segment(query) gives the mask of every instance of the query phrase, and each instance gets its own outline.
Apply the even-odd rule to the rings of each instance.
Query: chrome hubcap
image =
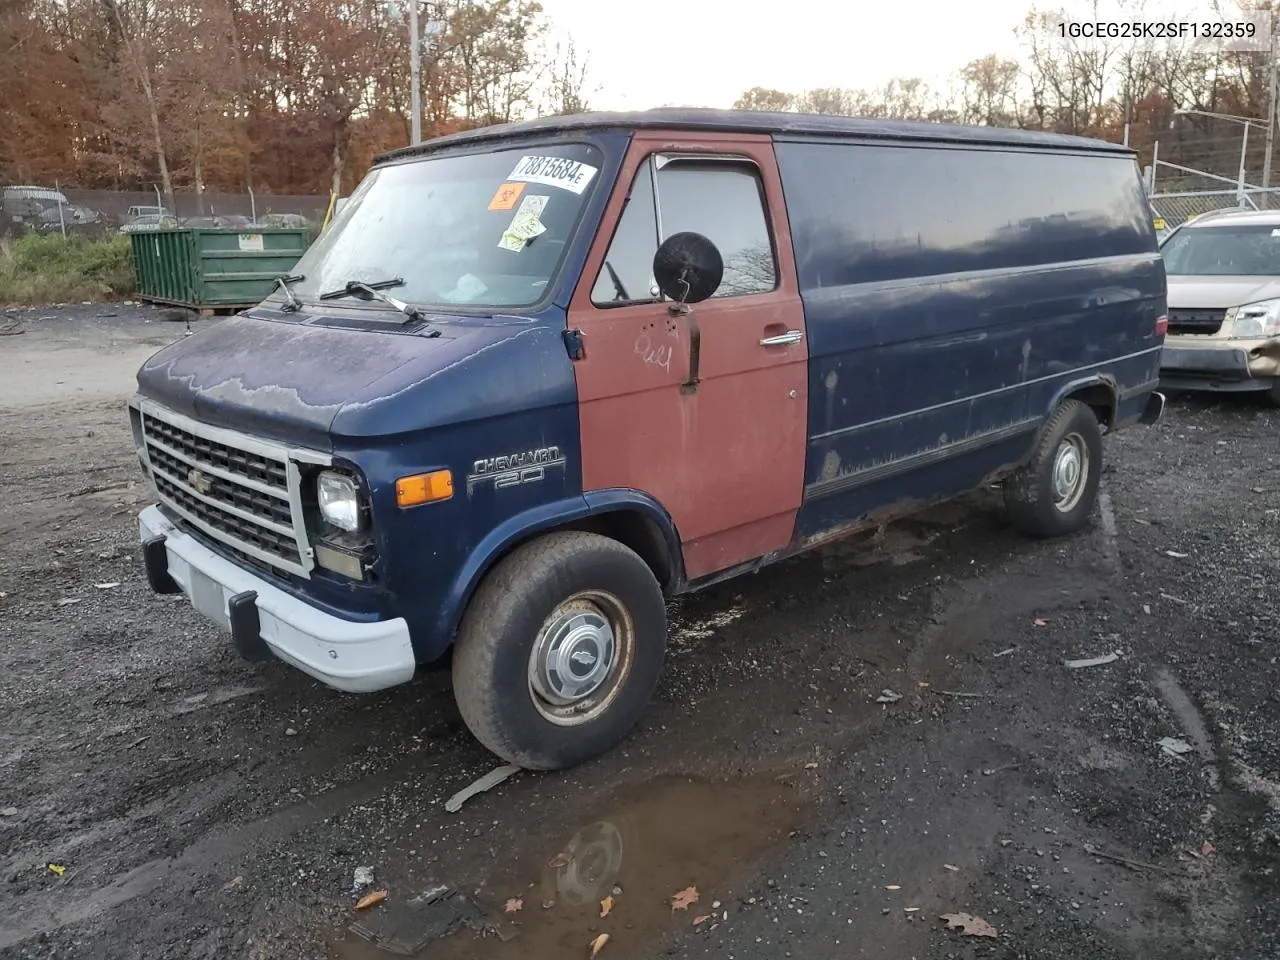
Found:
[[[548,703],[559,706],[567,706],[591,696],[609,677],[615,661],[615,635],[610,621],[598,609],[582,609],[590,604],[580,602],[573,605],[576,609],[559,609],[549,621],[535,645],[530,665],[530,681],[534,691]]]
[[[1056,507],[1065,512],[1073,509],[1082,497],[1088,472],[1089,460],[1088,450],[1081,436],[1073,433],[1063,439],[1056,452],[1051,475],[1052,489]]]

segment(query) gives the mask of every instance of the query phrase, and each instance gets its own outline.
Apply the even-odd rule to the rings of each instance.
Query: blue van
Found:
[[[1086,526],[1099,488],[1103,433],[1160,417],[1159,363],[1166,326],[1166,277],[1134,153],[1118,145],[1036,132],[753,112],[660,110],[553,118],[464,132],[380,157],[333,223],[264,303],[163,349],[141,367],[130,413],[138,454],[158,499],[139,516],[147,577],[157,593],[181,591],[251,659],[277,658],[342,691],[371,691],[403,683],[450,652],[456,700],[469,729],[495,754],[531,769],[564,768],[608,751],[636,724],[659,679],[668,634],[664,601],[999,480],[1012,522],[1033,536],[1064,536]]]

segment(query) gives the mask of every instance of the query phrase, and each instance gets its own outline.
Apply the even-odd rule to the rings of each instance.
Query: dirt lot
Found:
[[[699,594],[679,605],[667,677],[642,727],[615,755],[563,775],[520,774],[450,815],[443,801],[496,764],[462,729],[442,672],[374,697],[339,695],[282,666],[249,666],[180,600],[151,596],[140,571],[133,515],[146,500],[123,409],[138,362],[185,329],[142,308],[87,306],[1,315],[0,396],[0,958],[366,958],[391,955],[351,930],[434,957],[582,958],[602,932],[608,957],[1177,958],[1280,958],[1280,700],[1276,573],[1280,556],[1279,414],[1246,401],[1175,401],[1162,424],[1110,438],[1103,498],[1092,529],[1064,542],[1030,542],[1008,531],[990,491],[890,529],[882,542],[833,548]],[[948,932],[939,915],[964,912],[990,921],[996,939]],[[388,900],[357,914],[354,873],[365,866]],[[455,936],[432,941],[432,929],[450,908],[481,918]],[[1063,661],[1115,653],[1113,663],[1068,670]],[[692,886],[698,899],[674,910],[671,896]],[[1185,753],[1166,753],[1161,738],[1183,741]],[[426,905],[440,885],[459,895]]]

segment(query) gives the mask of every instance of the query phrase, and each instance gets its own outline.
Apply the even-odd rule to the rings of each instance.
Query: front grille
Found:
[[[140,410],[141,430],[146,456],[160,501],[208,536],[224,543],[243,555],[282,570],[307,576],[313,564],[297,494],[298,472],[284,447],[198,423],[148,403]]]
[[[1208,335],[1218,333],[1225,319],[1226,311],[1221,309],[1170,309],[1168,313],[1168,334],[1193,334]]]

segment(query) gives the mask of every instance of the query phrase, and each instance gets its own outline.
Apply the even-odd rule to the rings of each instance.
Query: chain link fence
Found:
[[[179,226],[242,228],[254,226],[320,229],[329,203],[328,196],[289,196],[245,193],[177,192],[171,199],[154,191],[114,191],[14,185],[0,189],[0,236],[17,236],[30,232],[99,238],[123,232]]]
[[[1149,198],[1157,215],[1165,221],[1167,229],[1171,230],[1189,220],[1213,211],[1232,209],[1273,210],[1280,212],[1280,188],[1263,189],[1247,187],[1242,194],[1234,190],[1192,191],[1153,193]]]

